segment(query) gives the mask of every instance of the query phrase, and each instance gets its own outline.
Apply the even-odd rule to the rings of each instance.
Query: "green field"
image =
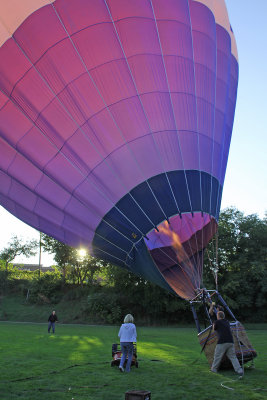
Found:
[[[248,330],[248,336],[258,352],[258,357],[255,361],[255,369],[245,369],[245,377],[239,381],[233,371],[225,371],[220,374],[211,374],[205,356],[201,354],[195,329],[189,328],[150,328],[138,327],[138,350],[139,368],[133,367],[130,374],[119,372],[118,367],[110,367],[112,343],[117,342],[118,327],[106,326],[56,325],[56,335],[48,335],[46,324],[0,322],[0,346],[1,356],[0,379],[0,400],[17,399],[34,400],[53,399],[80,400],[85,399],[124,400],[126,390],[149,390],[152,394],[152,400],[172,400],[249,399],[267,399],[267,343],[266,326],[261,326]]]

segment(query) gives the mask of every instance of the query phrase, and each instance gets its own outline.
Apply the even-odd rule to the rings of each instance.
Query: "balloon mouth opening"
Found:
[[[188,300],[193,299],[196,295],[202,284],[203,264],[204,251],[208,243],[217,231],[217,223],[215,219],[208,214],[204,214],[200,213],[178,215],[171,217],[168,221],[164,221],[158,225],[155,229],[147,234],[145,241],[151,256],[157,268],[172,289],[181,297]]]

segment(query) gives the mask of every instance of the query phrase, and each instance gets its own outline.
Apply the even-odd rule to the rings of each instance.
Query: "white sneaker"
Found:
[[[120,372],[124,372],[124,368],[121,366],[119,366],[119,368]]]

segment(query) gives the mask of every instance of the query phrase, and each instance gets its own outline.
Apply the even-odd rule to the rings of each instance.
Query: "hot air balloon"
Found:
[[[234,117],[238,77],[238,63],[235,39],[230,25],[224,0],[23,0],[7,0],[0,3],[0,204],[15,216],[35,228],[71,246],[87,246],[92,255],[126,268],[186,299],[193,299],[201,285],[204,249],[216,231]]]

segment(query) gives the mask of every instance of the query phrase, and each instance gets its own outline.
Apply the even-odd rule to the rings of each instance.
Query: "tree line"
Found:
[[[19,292],[28,298],[29,302],[42,304],[45,300],[57,305],[63,297],[73,301],[81,301],[81,313],[89,315],[91,321],[103,323],[116,323],[121,321],[123,315],[129,312],[133,313],[140,322],[147,323],[163,323],[192,322],[189,303],[171,294],[140,277],[134,275],[128,271],[92,257],[87,253],[80,255],[77,250],[58,241],[42,233],[41,246],[44,251],[54,255],[55,264],[53,272],[36,272],[23,271],[13,266],[12,262],[17,255],[22,254],[29,256],[37,252],[39,244],[35,241],[24,242],[16,237],[12,239],[8,246],[0,251],[0,291],[2,295],[11,292]],[[214,289],[216,275],[218,280],[218,289],[232,310],[241,321],[267,322],[267,218],[260,219],[256,214],[246,216],[236,208],[227,208],[221,212],[219,221],[218,236],[213,239],[205,251],[203,282],[203,286],[209,289]]]

